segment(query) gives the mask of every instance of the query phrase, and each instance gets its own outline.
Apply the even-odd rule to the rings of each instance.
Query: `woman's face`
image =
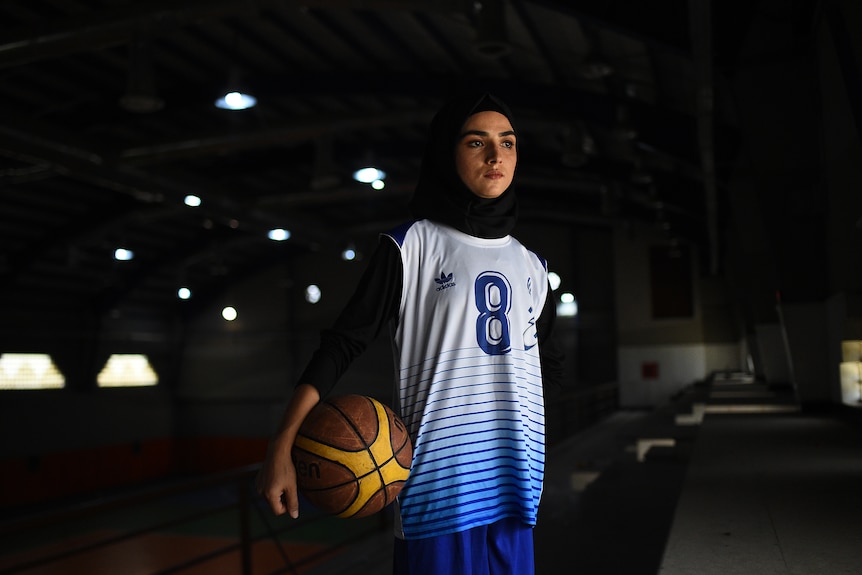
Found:
[[[465,123],[455,149],[455,162],[458,175],[467,187],[476,195],[482,198],[497,198],[509,187],[512,182],[517,161],[516,138],[512,127],[506,116],[496,111],[483,111],[470,116]]]

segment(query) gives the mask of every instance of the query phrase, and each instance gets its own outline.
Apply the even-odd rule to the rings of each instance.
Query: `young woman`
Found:
[[[395,574],[399,575],[450,574],[533,574],[532,528],[536,522],[544,470],[544,381],[556,379],[561,367],[560,357],[548,340],[555,314],[548,284],[546,263],[510,235],[517,218],[517,203],[512,184],[517,163],[517,138],[507,106],[490,94],[464,95],[445,104],[432,121],[417,187],[410,205],[415,220],[384,234],[358,288],[332,329],[323,332],[321,344],[300,379],[260,474],[257,487],[276,513],[298,517],[295,471],[289,455],[297,430],[308,412],[330,390],[349,365],[384,328],[390,327],[397,372],[395,408],[410,431],[414,452],[410,476],[396,502]]]

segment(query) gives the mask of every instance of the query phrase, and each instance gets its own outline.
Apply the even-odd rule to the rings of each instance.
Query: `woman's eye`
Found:
[[[502,145],[507,148],[513,148],[515,147],[515,143],[511,141],[504,141]]]
[[[479,147],[483,146],[483,142],[479,140],[476,140],[468,142],[468,146],[471,147]]]

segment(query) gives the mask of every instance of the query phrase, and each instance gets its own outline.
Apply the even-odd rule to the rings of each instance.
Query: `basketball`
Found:
[[[308,415],[299,429],[293,448],[292,455],[297,474],[297,487],[305,499],[315,507],[328,514],[343,518],[361,518],[377,513],[393,502],[409,475],[412,458],[412,445],[404,424],[389,407],[370,397],[361,395],[342,395],[321,400]]]

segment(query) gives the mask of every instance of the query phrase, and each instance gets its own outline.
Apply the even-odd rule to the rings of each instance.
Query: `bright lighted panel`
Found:
[[[839,367],[842,402],[847,405],[851,405],[855,407],[862,407],[862,340],[846,340],[842,342],[842,362]]]
[[[0,356],[0,389],[11,390],[36,389],[59,389],[65,387],[65,377],[61,374],[49,355],[45,354],[11,353],[5,353]]]
[[[98,387],[129,387],[152,386],[158,384],[158,376],[152,368],[146,356],[141,354],[112,354],[97,378]]]
[[[840,375],[842,402],[847,405],[862,406],[862,363],[858,362],[842,362],[840,365]]]

